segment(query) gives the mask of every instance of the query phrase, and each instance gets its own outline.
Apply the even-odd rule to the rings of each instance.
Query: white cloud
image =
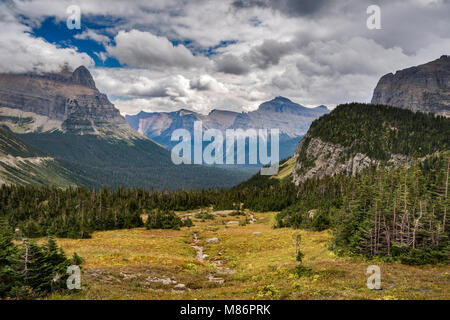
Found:
[[[205,74],[204,74],[200,76],[195,78],[190,81],[190,88],[193,89],[201,91],[209,90],[222,93],[226,93],[229,91],[223,83],[217,81],[216,79],[209,75]]]
[[[20,73],[32,71],[43,72],[54,72],[58,71],[66,64],[73,68],[83,65],[88,67],[93,66],[94,62],[87,54],[78,52],[75,48],[61,48],[44,40],[45,39],[35,37],[30,34],[31,30],[29,27],[19,23],[13,15],[9,11],[7,7],[3,3],[0,7],[0,72],[9,72]]]
[[[188,68],[201,65],[202,60],[193,56],[191,52],[184,46],[180,44],[174,46],[167,38],[157,36],[149,32],[144,32],[137,30],[128,31],[119,31],[115,38],[115,46],[108,46],[107,50],[110,55],[115,57],[123,64],[133,67],[160,68],[169,67],[175,67]]]
[[[109,37],[98,33],[90,29],[88,29],[79,34],[75,35],[74,38],[84,40],[91,40],[107,45],[110,41]]]

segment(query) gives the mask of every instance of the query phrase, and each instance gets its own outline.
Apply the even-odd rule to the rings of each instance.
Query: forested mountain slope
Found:
[[[423,157],[432,153],[449,149],[450,145],[450,118],[421,113],[388,106],[352,103],[337,106],[331,113],[313,122],[306,136],[300,143],[294,156],[297,160],[293,173],[293,179],[296,184],[309,178],[318,178],[336,174],[353,175],[372,164],[378,164],[382,162],[397,167],[409,162],[415,157]]]
[[[75,174],[50,157],[46,154],[26,144],[6,129],[0,128],[0,184],[38,185],[44,185],[51,184],[56,186],[65,187],[72,185],[89,183],[89,181]]]
[[[91,178],[94,182],[88,187],[133,187],[161,189],[185,189],[218,188],[230,187],[242,181],[247,177],[239,171],[196,165],[176,165],[172,163],[170,152],[147,138],[126,140],[118,139],[109,139],[94,135],[77,135],[54,132],[52,133],[28,133],[19,136],[26,142],[41,149],[60,161],[66,167],[80,175]]]

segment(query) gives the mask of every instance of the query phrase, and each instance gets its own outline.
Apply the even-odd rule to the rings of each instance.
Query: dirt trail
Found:
[[[197,233],[194,233],[194,237],[193,242],[191,245],[196,251],[196,259],[201,262],[203,263],[205,258],[208,256],[203,253],[203,247],[197,245],[199,241],[197,235]]]
[[[198,233],[194,233],[193,239],[193,243],[190,245],[195,249],[196,253],[196,258],[199,262],[204,263],[206,257],[207,259],[208,255],[204,254],[204,249],[203,247],[198,245],[199,240],[197,234]],[[234,273],[231,269],[222,267],[222,261],[218,260],[214,260],[216,261],[210,261],[210,263],[216,266],[216,273],[220,275],[226,275]],[[213,283],[223,284],[225,281],[225,279],[217,276],[213,274],[209,274],[207,277],[209,282],[215,282]]]

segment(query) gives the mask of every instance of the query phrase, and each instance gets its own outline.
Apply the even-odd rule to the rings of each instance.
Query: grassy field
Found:
[[[95,232],[92,239],[57,239],[68,255],[75,251],[84,258],[81,292],[68,295],[52,295],[51,299],[284,299],[450,299],[450,268],[446,266],[424,266],[418,267],[353,258],[338,258],[326,248],[331,236],[330,232],[314,232],[271,228],[274,213],[253,213],[256,222],[245,225],[238,225],[246,218],[241,216],[230,216],[227,211],[215,213],[215,219],[202,221],[192,217],[195,226],[177,231],[173,230],[146,230],[142,228],[123,230]],[[298,277],[294,274],[295,262],[295,238],[299,232],[302,237],[300,248],[305,253],[304,264],[312,268],[311,275]],[[382,290],[369,290],[366,286],[366,268],[373,263],[381,268]],[[212,238],[218,238],[218,242],[206,241]],[[193,213],[179,213],[184,216]]]

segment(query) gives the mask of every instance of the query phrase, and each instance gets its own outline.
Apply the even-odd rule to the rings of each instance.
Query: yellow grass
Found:
[[[178,230],[146,230],[142,228],[94,233],[93,238],[80,240],[58,239],[58,243],[70,254],[75,251],[85,259],[82,281],[83,289],[80,293],[62,296],[54,294],[53,299],[450,299],[450,270],[448,266],[407,266],[396,263],[367,261],[361,258],[347,258],[337,257],[326,247],[332,235],[328,232],[315,232],[271,228],[274,213],[254,213],[257,223],[240,226],[227,222],[243,220],[243,216],[232,217],[222,214],[213,220],[201,221],[194,218],[195,227]],[[295,237],[299,232],[302,237],[301,250],[305,253],[304,265],[311,267],[313,272],[308,276],[297,277],[294,273],[294,268],[298,264],[295,260]],[[369,290],[365,284],[367,279],[366,268],[373,263],[381,267],[382,290]],[[173,290],[174,284],[167,285],[148,281],[149,277],[169,278],[185,285],[189,290]],[[195,260],[195,249],[190,246],[195,232],[198,238],[197,246],[203,246],[205,254],[209,255],[203,263]],[[224,284],[213,283],[208,280],[209,275],[225,278]],[[219,243],[206,243],[207,238],[219,237]],[[225,269],[232,270],[233,274],[218,274]]]
[[[295,157],[291,157],[281,166],[279,171],[278,174],[270,178],[278,179],[281,180],[285,178],[291,174],[296,162],[296,158]]]

